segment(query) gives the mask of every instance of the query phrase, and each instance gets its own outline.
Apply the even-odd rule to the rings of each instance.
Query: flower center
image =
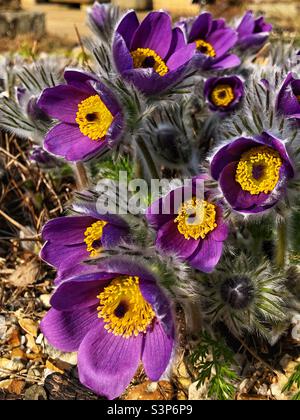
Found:
[[[132,336],[136,336],[140,333],[145,333],[155,316],[155,313],[149,303],[144,298],[141,293],[139,286],[139,277],[120,277],[113,279],[109,285],[96,297],[99,299],[100,304],[98,308],[98,317],[103,319],[105,324],[104,328],[108,331],[117,336],[122,336],[127,339]]]
[[[263,192],[266,194],[272,191],[275,187],[279,179],[279,174],[282,163],[279,153],[275,150],[266,146],[260,146],[251,149],[244,153],[242,155],[237,167],[236,172],[235,179],[241,186],[244,191],[248,191],[252,196]]]
[[[216,55],[216,53],[214,47],[209,43],[201,39],[195,41],[196,43],[196,49],[203,54],[204,54],[211,57],[215,57]]]
[[[107,132],[110,127],[113,120],[113,116],[109,110],[98,95],[94,95],[89,97],[81,102],[78,106],[78,111],[76,115],[76,121],[82,134],[88,137],[92,140],[98,140],[104,138]]]
[[[131,54],[133,61],[134,68],[153,68],[155,72],[159,74],[160,76],[164,76],[169,70],[166,64],[163,60],[154,50],[147,48],[139,48],[136,50],[131,52]]]
[[[85,242],[87,246],[87,250],[90,254],[91,257],[96,257],[99,253],[99,249],[101,246],[101,238],[103,233],[103,229],[107,222],[102,220],[99,220],[86,229],[84,233],[85,239],[84,237],[84,242]]]
[[[211,99],[215,106],[228,106],[234,99],[234,92],[231,86],[230,86],[226,84],[222,85],[219,85],[214,88],[211,94]]]
[[[187,239],[192,238],[196,240],[200,238],[204,239],[208,233],[212,231],[217,227],[216,218],[216,207],[215,205],[204,200],[201,200],[194,198],[191,199],[182,204],[177,217],[173,222],[178,223],[177,226],[178,231]]]

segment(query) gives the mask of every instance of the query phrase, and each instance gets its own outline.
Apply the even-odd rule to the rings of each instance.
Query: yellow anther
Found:
[[[138,277],[127,276],[129,277],[120,277],[113,279],[109,285],[97,296],[100,304],[98,308],[98,317],[103,319],[105,324],[104,328],[115,335],[127,338],[138,335],[146,332],[148,327],[156,315],[151,306],[144,298],[140,290]]]
[[[267,146],[258,146],[260,147],[255,147],[242,154],[242,156],[239,162],[236,170],[235,179],[241,186],[244,191],[248,191],[251,195],[255,195],[263,192],[263,193],[267,194],[275,188],[279,179],[280,170],[282,163],[279,153],[275,150]]]
[[[109,110],[98,95],[94,95],[89,97],[81,102],[78,106],[78,111],[76,115],[76,121],[82,134],[88,137],[92,140],[101,140],[106,136],[107,132],[111,125],[113,120],[113,116]]]
[[[94,257],[98,255],[99,253],[99,246],[95,248],[95,243],[96,241],[100,241],[103,233],[103,229],[107,222],[102,220],[99,220],[86,229],[84,233],[85,239],[84,237],[84,242],[85,242],[87,246],[87,250],[90,254],[90,256]]]
[[[180,209],[177,217],[174,221],[177,225],[178,231],[187,239],[192,238],[196,240],[200,238],[204,239],[208,233],[212,231],[217,227],[216,218],[216,206],[208,201],[193,198],[183,203]]]
[[[159,74],[160,76],[164,76],[169,70],[166,64],[163,60],[154,50],[147,48],[139,48],[136,50],[131,52],[131,54],[133,61],[134,68],[153,68],[155,72]]]

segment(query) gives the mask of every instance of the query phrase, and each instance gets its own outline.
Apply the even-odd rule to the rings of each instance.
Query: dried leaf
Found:
[[[162,381],[156,382],[145,381],[144,383],[131,387],[124,397],[125,400],[171,400],[173,395],[173,388],[170,382],[166,381]]]
[[[16,379],[10,379],[6,380],[0,381],[0,388],[3,389],[4,389],[13,394],[20,395],[21,395],[24,389],[25,385],[25,381]]]
[[[27,286],[32,284],[35,283],[38,277],[39,271],[39,265],[35,259],[21,265],[8,277],[7,282],[16,287],[22,288],[26,288]]]
[[[38,329],[38,324],[34,321],[30,319],[26,318],[21,318],[23,319],[19,319],[19,324],[22,329],[26,332],[33,337],[37,337]]]

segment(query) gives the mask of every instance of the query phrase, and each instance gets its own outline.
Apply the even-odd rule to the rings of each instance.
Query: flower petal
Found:
[[[48,312],[41,322],[40,327],[42,332],[50,343],[53,346],[59,349],[59,350],[68,352],[77,351],[82,341],[91,328],[96,327],[100,321],[97,314],[96,306],[72,311],[58,311],[52,308]]]
[[[284,81],[280,90],[277,97],[276,103],[276,107],[277,111],[287,116],[300,113],[300,104],[292,89],[292,84],[295,80],[292,73],[289,73]]]
[[[130,54],[130,52],[126,44],[124,39],[120,34],[116,32],[113,43],[113,53],[114,63],[116,68],[118,72],[122,74],[123,72],[128,70],[133,69],[133,60]]]
[[[183,65],[189,62],[194,55],[195,53],[195,47],[196,47],[194,43],[191,43],[179,49],[172,55],[170,57],[166,64],[168,65],[169,71],[172,71],[177,69]]]
[[[158,231],[156,241],[156,246],[162,250],[166,252],[176,253],[175,254],[182,258],[187,258],[192,255],[192,254],[199,245],[199,241],[192,238],[186,239],[183,234],[180,233],[177,228],[177,223],[172,219],[161,227]]]
[[[67,123],[76,123],[76,115],[78,111],[78,105],[89,96],[87,92],[82,91],[75,87],[67,85],[60,85],[50,88],[46,88],[42,93],[39,99],[37,104],[40,109],[48,115],[54,118]]]
[[[136,337],[124,338],[107,332],[101,324],[97,328],[93,328],[84,338],[79,348],[78,359],[78,366],[80,381],[86,386],[98,394],[103,395],[109,399],[113,399],[119,396],[126,388],[129,384],[137,369],[141,357],[142,343],[143,336],[141,334]]]
[[[42,232],[42,236],[44,241],[49,241],[58,242],[63,245],[80,244],[84,244],[84,233],[86,229],[94,223],[97,219],[87,216],[67,216],[63,217],[58,217],[54,219],[48,221],[44,226]]]
[[[292,163],[289,157],[284,143],[280,140],[274,137],[266,132],[263,132],[262,134],[256,137],[256,141],[257,140],[268,146],[269,146],[278,151],[284,163],[284,164],[286,171],[287,176],[291,178],[294,176],[294,171]]]
[[[253,12],[251,11],[247,11],[243,17],[240,23],[237,28],[237,31],[240,37],[250,34],[252,34],[254,31],[254,25],[255,27]]]
[[[237,55],[233,54],[226,54],[224,55],[219,57],[215,59],[207,59],[203,67],[205,69],[217,70],[224,69],[233,68],[238,66],[242,63],[240,59]]]
[[[111,224],[107,224],[103,229],[101,240],[102,245],[105,249],[109,249],[114,247],[124,241],[129,242],[130,240],[129,229],[127,229],[117,226],[115,226]]]
[[[202,240],[198,248],[194,253],[189,259],[189,263],[194,267],[201,271],[206,273],[210,273],[215,267],[218,263],[222,254],[223,244],[222,242],[216,241],[212,239],[211,235],[209,235],[203,240]]]
[[[206,39],[207,34],[210,32],[212,25],[212,17],[210,13],[204,12],[206,13],[201,13],[196,19],[193,24],[189,35],[189,42],[192,42],[198,39]]]
[[[47,263],[55,268],[62,273],[64,271],[69,268],[74,268],[81,262],[89,257],[89,253],[87,252],[85,244],[75,244],[67,246],[62,243],[54,243],[50,241],[45,243],[40,253],[41,259]]]
[[[151,281],[141,277],[139,286],[141,292],[143,296],[152,307],[156,315],[157,319],[163,328],[168,337],[174,337],[175,335],[174,320],[172,312],[172,308],[169,300],[164,293],[157,284],[156,280]]]
[[[185,37],[183,30],[179,27],[177,27],[172,30],[172,39],[169,51],[168,50],[168,54],[165,58],[166,62],[170,57],[170,56],[176,52],[178,50],[186,46]]]
[[[91,306],[97,305],[98,301],[97,296],[110,281],[113,277],[111,274],[103,273],[98,270],[97,272],[77,276],[64,281],[56,289],[51,299],[51,304],[56,310],[67,311],[75,310],[78,308],[85,308]]]
[[[244,191],[239,184],[235,181],[235,176],[237,164],[236,162],[232,162],[227,165],[223,170],[220,177],[220,186],[224,195],[224,196],[233,209],[237,211],[244,212],[256,213],[265,210],[265,202],[270,199],[270,194],[261,193],[256,195],[251,195],[248,191]],[[271,202],[268,207],[272,206]]]
[[[252,147],[256,147],[258,145],[256,141],[250,138],[242,137],[224,146],[217,151],[214,155],[210,166],[211,174],[214,179],[218,180],[221,172],[228,163],[236,161],[240,159],[242,153],[246,151]]]
[[[139,25],[139,21],[135,11],[134,10],[130,10],[124,15],[119,24],[116,30],[116,33],[120,34],[124,40],[128,49],[130,49],[131,44],[133,36],[136,30],[138,29]]]
[[[141,48],[148,48],[153,50],[163,59],[165,58],[169,50],[171,44],[172,38],[172,25],[170,16],[166,12],[160,11],[155,11],[148,14],[141,23],[139,27],[134,34],[130,50],[132,51]]]
[[[156,321],[150,331],[149,329],[147,332],[144,339],[144,346],[142,354],[142,360],[146,373],[150,380],[154,381],[158,381],[167,368],[171,358],[172,352],[174,345],[174,337],[168,336],[163,328],[159,322]]]
[[[92,140],[82,134],[77,126],[69,124],[61,123],[53,128],[47,133],[44,144],[46,150],[55,155],[61,156],[70,161],[79,161],[86,160],[107,146],[107,141],[106,139],[95,141]]]
[[[213,45],[214,48],[216,52],[216,56],[219,57],[223,56],[228,51],[236,44],[238,37],[237,38],[237,33],[233,30],[229,28],[225,29],[217,30],[207,37],[207,42],[208,42]]]

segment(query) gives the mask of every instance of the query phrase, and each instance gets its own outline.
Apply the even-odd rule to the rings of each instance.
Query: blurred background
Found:
[[[37,50],[50,52],[54,50],[74,48],[78,42],[78,37],[75,30],[75,25],[83,37],[89,33],[86,23],[86,10],[94,2],[90,0],[0,0],[0,52],[26,50],[34,45]],[[289,38],[294,37],[299,43],[300,13],[300,0],[245,0],[130,0],[111,0],[112,3],[123,9],[133,8],[139,11],[141,17],[149,10],[162,8],[169,11],[175,19],[182,16],[196,15],[201,10],[211,10],[216,17],[222,16],[229,19],[240,16],[247,9],[251,9],[256,12],[265,15],[275,26],[275,33]],[[103,0],[103,2],[110,2],[109,0]]]

